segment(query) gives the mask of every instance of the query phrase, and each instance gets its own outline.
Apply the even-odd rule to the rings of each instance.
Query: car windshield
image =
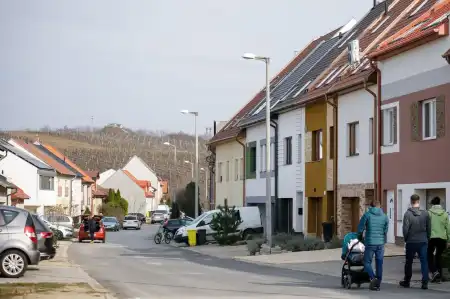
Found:
[[[155,214],[165,214],[168,212],[165,210],[157,210],[156,209]]]
[[[190,224],[196,224],[200,222],[200,221],[204,219],[207,214],[203,214],[199,216],[193,220]]]
[[[112,217],[105,217],[104,219],[103,217],[103,222],[116,222],[116,218]]]
[[[136,216],[127,216],[123,219],[128,220],[136,220],[137,219]]]

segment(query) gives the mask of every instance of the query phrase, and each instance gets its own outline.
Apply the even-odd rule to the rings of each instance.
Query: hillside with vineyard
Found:
[[[182,133],[172,133],[130,130],[118,124],[111,124],[101,129],[83,128],[72,129],[68,128],[54,130],[46,128],[35,131],[0,131],[0,138],[15,138],[32,142],[37,140],[54,146],[82,168],[86,170],[97,170],[101,172],[110,169],[118,169],[124,166],[133,155],[139,156],[161,177],[169,180],[169,185],[173,190],[184,187],[191,179],[191,165],[184,161],[195,161],[195,137]],[[199,137],[199,166],[207,170],[207,158],[206,137]],[[201,198],[204,199],[205,181],[205,172],[201,171],[199,175]],[[175,145],[177,150],[175,161],[174,147],[165,145],[165,141]]]

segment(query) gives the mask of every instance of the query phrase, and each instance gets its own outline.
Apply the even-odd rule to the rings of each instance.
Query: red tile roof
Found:
[[[82,181],[86,183],[94,183],[94,181],[85,172],[67,157],[53,147],[47,144],[39,143],[54,155],[63,160],[71,167],[77,171],[82,175],[83,175]]]
[[[75,176],[75,173],[70,170],[65,166],[54,159],[50,156],[45,153],[37,147],[32,143],[28,143],[22,140],[16,139],[13,141],[16,143],[27,151],[53,168],[59,173],[63,175],[74,176]]]
[[[93,197],[98,198],[103,198],[108,196],[109,190],[109,189],[104,188],[98,185],[97,185],[95,190],[92,190],[92,193]]]
[[[153,193],[149,191],[147,191],[151,186],[151,182],[149,181],[143,180],[139,180],[127,170],[121,170],[131,179],[140,187],[144,190],[146,199],[147,198],[151,198],[154,197]]]
[[[213,144],[217,142],[224,141],[238,136],[240,129],[237,125],[240,120],[259,104],[261,100],[265,97],[265,88],[263,88],[235,115],[228,122],[221,130],[210,139],[209,144]],[[318,38],[309,43],[303,50],[298,53],[296,57],[289,62],[271,81],[270,84],[273,85],[277,84],[281,79],[295,68],[310,52],[314,50],[317,45],[321,43],[321,42],[330,38],[338,32],[342,27],[340,27],[325,35]]]
[[[410,46],[415,43],[430,37],[438,38],[444,36],[448,36],[449,32],[449,28],[450,0],[444,0],[439,2],[438,2],[414,21],[404,27],[396,33],[392,35],[381,43],[376,50],[369,55],[372,58],[381,59],[389,53],[404,48],[410,49]]]
[[[329,68],[318,77],[311,85],[310,92],[305,95],[300,95],[291,106],[305,103],[319,97],[323,97],[325,93],[331,93],[350,88],[354,86],[359,85],[368,80],[373,71],[368,58],[363,56],[360,64],[353,68],[349,68],[345,49],[337,59],[331,64]],[[428,1],[417,13],[411,16],[411,13],[417,6],[418,1],[414,2],[410,0],[401,0],[391,2],[388,12],[381,17],[372,24],[358,37],[362,54],[370,53],[376,45],[377,40],[383,40],[386,36],[390,36],[402,28],[416,21],[422,15],[418,13],[430,8],[437,0]],[[342,73],[328,83],[322,84],[319,88],[320,82],[333,71],[340,68],[345,68]]]
[[[85,171],[86,174],[93,179],[98,179],[100,175],[99,171],[93,170],[92,170]]]
[[[16,200],[23,200],[28,199],[31,197],[25,193],[21,188],[17,188],[17,192],[16,192],[11,195],[11,199]]]

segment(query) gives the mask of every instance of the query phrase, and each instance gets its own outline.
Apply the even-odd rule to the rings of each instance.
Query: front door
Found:
[[[395,208],[394,191],[388,191],[387,194],[387,214],[389,222],[389,224],[387,236],[387,242],[390,243],[395,243],[395,230],[394,232],[395,220],[394,218]]]

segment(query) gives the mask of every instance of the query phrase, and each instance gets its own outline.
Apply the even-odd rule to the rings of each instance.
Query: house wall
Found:
[[[362,89],[350,93],[339,96],[338,101],[338,167],[338,174],[337,219],[337,228],[338,236],[342,237],[352,230],[352,208],[348,200],[343,200],[343,198],[359,198],[359,219],[365,211],[368,204],[373,197],[369,197],[366,191],[369,189],[374,190],[374,152],[371,148],[371,137],[374,135],[371,133],[370,118],[373,118],[374,112],[374,97],[367,91]],[[348,124],[356,122],[359,122],[359,133],[357,137],[359,153],[357,156],[349,156],[349,137]],[[376,93],[377,86],[373,86],[368,88]],[[373,144],[372,149],[376,149]]]
[[[56,192],[53,190],[39,190],[39,176],[37,172],[37,168],[31,164],[16,156],[10,152],[8,152],[7,156],[0,160],[0,173],[18,185],[24,192],[30,196],[30,199],[25,200],[25,207],[42,214],[44,213],[44,206],[51,205],[56,203]],[[37,208],[30,208],[35,207]]]
[[[145,180],[150,181],[152,186],[158,190],[155,194],[155,198],[156,206],[160,201],[162,196],[162,192],[160,192],[161,188],[159,184],[157,174],[152,170],[138,157],[134,156],[123,168],[124,170],[128,170],[131,174],[139,180]]]
[[[76,178],[71,180],[72,203],[72,209],[71,214],[72,216],[76,216],[81,215],[82,204],[83,198],[82,186],[82,182],[81,178]]]
[[[146,200],[144,190],[139,186],[132,180],[122,171],[118,170],[115,174],[108,178],[101,186],[108,189],[120,190],[122,197],[128,201],[128,213],[133,213],[131,212],[146,214]]]
[[[397,107],[397,145],[382,147],[382,188],[384,192],[384,203],[389,211],[393,210],[392,225],[396,237],[401,237],[401,219],[409,204],[409,196],[414,192],[423,198],[426,192],[425,188],[437,187],[446,189],[445,200],[449,198],[448,188],[450,180],[450,176],[447,165],[450,165],[450,158],[448,154],[450,147],[450,135],[448,131],[450,124],[450,67],[441,56],[449,47],[450,39],[445,37],[385,60],[379,65],[382,73],[382,109]],[[421,101],[437,97],[438,103],[436,107],[437,138],[429,140],[422,140],[422,120]]]
[[[304,199],[305,181],[304,172],[305,174],[305,155],[303,150],[305,142],[305,109],[302,108],[279,115],[278,123],[278,132],[279,136],[278,143],[278,172],[279,178],[278,182],[279,198],[288,198],[292,199],[292,227],[295,232],[303,232],[303,228],[306,227],[306,220],[305,213],[300,216],[298,212],[299,208],[307,209]],[[285,159],[285,137],[292,137],[292,164],[286,166]]]
[[[105,171],[101,173],[100,173],[98,181],[97,179],[97,184],[101,185],[104,182],[112,175],[117,171],[113,169],[110,169]]]
[[[224,205],[224,200],[227,199],[228,205],[240,207],[244,205],[243,191],[245,180],[244,165],[240,165],[243,163],[244,151],[244,147],[234,139],[230,140],[230,141],[222,143],[216,145],[216,166],[215,164],[216,172],[216,198],[215,203],[216,207],[220,205]],[[226,165],[228,160],[230,164],[230,176],[228,181],[226,177]],[[219,174],[219,163],[222,163],[222,174]],[[238,169],[235,168],[235,159],[238,159]],[[241,138],[241,142],[245,145],[245,140]],[[220,176],[222,176],[222,181],[220,181]]]
[[[70,200],[70,183],[71,177],[61,175],[57,175],[57,177],[55,177],[55,182],[56,200],[56,204],[66,208],[69,206]]]
[[[261,165],[260,161],[262,153],[261,152],[261,144],[266,143],[266,126],[264,122],[246,129],[246,145],[252,142],[256,142],[256,178],[251,179],[247,178],[245,181],[246,191],[246,203],[259,203],[264,204],[266,196],[266,173],[261,171]],[[272,198],[275,194],[274,177],[274,161],[275,154],[274,147],[272,144],[272,149],[271,154],[272,157],[271,162],[271,169],[272,167],[271,176],[271,194]],[[272,143],[274,142],[274,134],[275,132],[273,128],[271,128],[271,133]]]

